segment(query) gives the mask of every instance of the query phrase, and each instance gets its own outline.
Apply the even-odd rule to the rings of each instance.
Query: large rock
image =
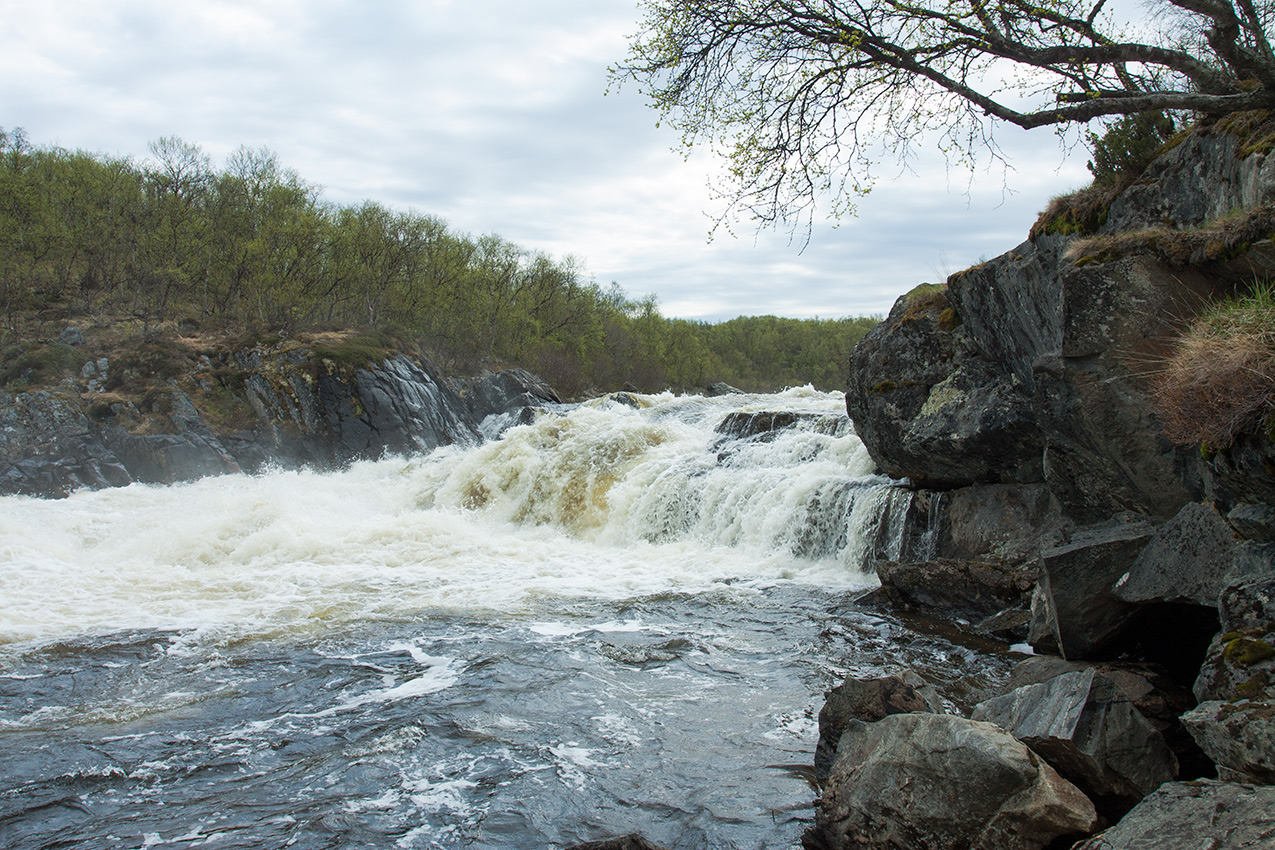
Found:
[[[1275,787],[1204,781],[1165,783],[1146,798],[1115,826],[1077,846],[1072,850],[1182,850],[1198,848],[1210,850],[1267,850],[1275,845]]]
[[[1224,779],[1275,785],[1275,703],[1243,700],[1238,702],[1207,701],[1183,716],[1182,721],[1203,750],[1218,766]]]
[[[1060,675],[1081,672],[1091,669],[1112,682],[1146,720],[1161,734],[1178,761],[1180,778],[1188,779],[1215,775],[1214,763],[1202,751],[1182,725],[1179,716],[1195,707],[1196,700],[1189,687],[1174,681],[1164,669],[1130,662],[1071,662],[1055,656],[1033,656],[1017,664],[1011,671],[1008,686],[1009,690],[1045,683]]]
[[[1030,398],[1005,370],[976,351],[942,294],[931,292],[900,297],[885,321],[867,334],[853,352],[846,398],[847,411],[862,441],[882,471],[894,478],[908,478],[918,487],[946,488],[979,483],[1015,483],[1040,481],[1041,442],[1030,408]]]
[[[1199,503],[1189,503],[1175,517],[1159,529],[1138,556],[1127,573],[1115,582],[1114,595],[1124,601],[1134,603],[1190,603],[1214,607],[1234,568],[1237,546],[1234,531],[1212,506]]]
[[[1026,609],[1036,577],[1036,567],[1008,567],[1000,564],[948,559],[938,559],[924,562],[878,562],[876,568],[881,584],[879,595],[895,606],[976,624],[1007,609]]]
[[[1083,790],[1108,818],[1117,818],[1162,783],[1177,778],[1178,762],[1158,730],[1142,715],[1115,681],[1090,669],[1058,675],[1044,683],[1023,686],[977,705],[971,719],[994,722],[1047,760],[1060,774]]]
[[[1016,383],[1030,396],[1034,389],[1033,363],[1042,356],[1059,352],[1062,340],[1061,283],[1057,274],[1060,257],[1071,241],[1069,237],[1046,236],[1022,244],[1000,256],[948,277],[948,296],[962,321],[962,326],[983,354],[1006,367]]]
[[[1127,572],[1154,532],[1155,526],[1141,521],[1124,522],[1116,521],[1079,530],[1064,544],[1042,552],[1042,570],[1037,597],[1033,602],[1033,619],[1029,641],[1038,648],[1055,649],[1069,659],[1093,657],[1113,642],[1127,623],[1136,608],[1114,596],[1113,586]]]
[[[1013,565],[1034,564],[1038,561],[1042,547],[1057,545],[1062,529],[1057,507],[1046,484],[1028,485],[977,485],[935,494],[938,503],[937,536],[933,556]]]
[[[1224,589],[1220,597],[1221,631],[1211,643],[1194,685],[1195,695],[1200,701],[1246,699],[1275,701],[1275,573],[1269,569],[1275,544],[1256,545],[1251,544],[1242,548],[1242,555],[1247,557],[1246,569],[1258,570],[1267,568]]]
[[[1087,797],[1008,733],[994,725],[946,715],[924,714],[895,714],[873,723],[850,721],[838,747],[838,754],[811,828],[802,839],[806,850],[838,850],[852,848],[891,850],[1039,850],[1066,836],[1081,836],[1094,830],[1098,816]]]
[[[838,744],[848,724],[853,720],[873,722],[892,714],[915,712],[942,712],[942,703],[935,690],[916,674],[909,670],[897,675],[871,679],[859,679],[848,677],[825,695],[825,703],[819,714],[819,736],[814,759],[814,775],[819,782],[826,782],[836,757]]]
[[[79,488],[99,488],[128,485],[133,479],[120,458],[103,442],[97,429],[85,413],[78,393],[72,385],[64,384],[52,390],[38,390],[11,395],[0,389],[0,494],[25,494],[59,498]]]

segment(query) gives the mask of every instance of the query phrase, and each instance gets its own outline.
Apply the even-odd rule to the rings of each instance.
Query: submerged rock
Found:
[[[893,714],[873,723],[850,721],[842,737],[830,778],[817,810],[815,824],[802,838],[806,850],[839,850],[852,848],[890,850],[1039,850],[1066,836],[1082,836],[1094,830],[1098,815],[1087,797],[1008,733],[993,724],[936,714]]]

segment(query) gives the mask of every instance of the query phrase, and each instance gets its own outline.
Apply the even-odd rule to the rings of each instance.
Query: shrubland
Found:
[[[697,388],[718,380],[758,392],[809,383],[823,389],[841,388],[849,349],[878,320],[871,318],[795,320],[763,315],[713,324],[663,317],[654,298],[630,299],[616,283],[602,288],[574,257],[558,259],[525,249],[493,233],[476,237],[454,231],[438,217],[368,201],[352,206],[334,205],[268,150],[240,148],[219,169],[198,146],[168,136],[153,143],[148,161],[31,144],[21,130],[0,133],[0,380],[11,388],[55,379],[77,365],[77,355],[54,340],[68,324],[82,329],[100,353],[148,347],[191,351],[200,345],[314,339],[343,361],[371,360],[393,349],[415,349],[454,374],[518,366],[539,373],[568,397],[626,387],[647,391]]]

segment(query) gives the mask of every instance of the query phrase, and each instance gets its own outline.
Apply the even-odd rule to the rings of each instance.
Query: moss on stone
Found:
[[[1254,638],[1238,637],[1226,643],[1223,652],[1224,657],[1232,666],[1247,667],[1275,658],[1275,647],[1263,640]]]

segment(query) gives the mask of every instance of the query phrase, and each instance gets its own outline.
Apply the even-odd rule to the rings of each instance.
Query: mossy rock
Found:
[[[1254,638],[1242,637],[1237,637],[1226,643],[1223,652],[1225,658],[1232,666],[1247,667],[1275,658],[1275,647],[1263,640]]]

